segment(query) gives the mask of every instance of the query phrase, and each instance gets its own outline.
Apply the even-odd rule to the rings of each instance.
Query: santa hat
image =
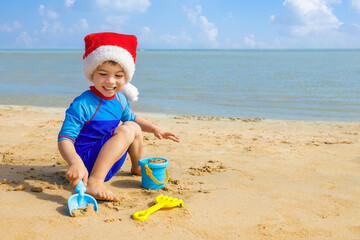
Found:
[[[83,65],[84,73],[88,80],[92,81],[93,72],[102,64],[106,61],[115,61],[121,65],[125,72],[126,81],[122,92],[129,101],[137,101],[139,92],[136,87],[131,84],[130,83],[135,71],[135,62],[136,56],[137,40],[135,36],[108,32],[104,32],[102,33],[95,33],[88,35],[84,38],[85,44],[85,53],[83,57]]]

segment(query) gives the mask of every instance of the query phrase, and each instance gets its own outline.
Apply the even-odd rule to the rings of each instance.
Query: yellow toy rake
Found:
[[[183,200],[167,196],[165,196],[161,194],[162,195],[157,196],[155,200],[155,205],[154,205],[147,209],[142,211],[137,212],[133,214],[133,218],[134,220],[143,221],[147,219],[151,214],[158,210],[162,208],[171,208],[179,206],[179,207],[183,207]]]

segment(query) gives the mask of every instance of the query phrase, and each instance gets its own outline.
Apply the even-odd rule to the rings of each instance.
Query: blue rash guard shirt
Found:
[[[69,140],[74,143],[76,151],[83,161],[90,174],[97,157],[102,147],[108,139],[113,136],[114,131],[120,122],[135,121],[136,116],[130,108],[129,104],[124,95],[117,93],[111,97],[105,97],[93,86],[92,86],[73,101],[67,110],[64,122],[58,136],[58,141],[65,140]],[[126,157],[126,154],[113,165],[105,179],[107,181],[120,169],[124,162]]]

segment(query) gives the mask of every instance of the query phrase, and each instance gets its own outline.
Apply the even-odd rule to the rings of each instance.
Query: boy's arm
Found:
[[[180,142],[179,138],[174,134],[169,132],[165,132],[160,129],[159,127],[143,118],[139,116],[136,116],[135,122],[141,127],[142,131],[152,133],[159,139],[165,138],[163,139],[169,139],[176,142]]]
[[[59,141],[58,142],[58,147],[61,154],[65,161],[68,163],[69,167],[66,174],[66,177],[69,181],[71,185],[75,188],[78,183],[82,180],[83,180],[85,186],[87,186],[88,174],[88,172],[82,160],[78,154],[77,154],[74,146],[72,142],[68,140],[61,140]]]

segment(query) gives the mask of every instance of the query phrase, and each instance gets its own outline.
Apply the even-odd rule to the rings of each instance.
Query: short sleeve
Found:
[[[135,121],[136,117],[137,116],[133,113],[127,100],[122,94],[119,94],[118,97],[121,104],[123,108],[123,111],[121,119],[122,122],[131,121]]]
[[[76,139],[88,118],[89,118],[87,109],[86,109],[85,105],[75,99],[74,101],[66,111],[65,119],[61,129],[58,136],[58,141],[65,140],[69,140],[75,143]]]

